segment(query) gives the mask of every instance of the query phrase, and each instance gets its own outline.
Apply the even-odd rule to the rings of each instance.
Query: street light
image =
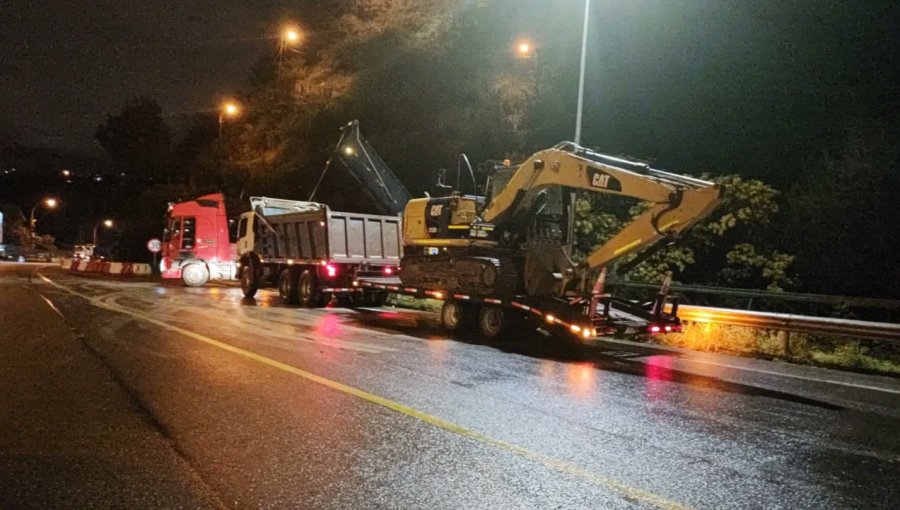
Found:
[[[521,57],[527,58],[532,56],[533,47],[531,43],[527,41],[519,41],[516,45],[517,54]]]
[[[218,120],[219,130],[219,134],[220,138],[222,134],[222,128],[225,118],[235,118],[240,115],[241,111],[239,104],[233,101],[227,101],[222,104],[220,110]]]
[[[282,67],[283,55],[286,50],[290,49],[289,47],[300,43],[301,33],[297,28],[289,26],[282,31],[278,52],[278,74],[280,75]]]
[[[538,56],[537,50],[534,44],[527,40],[519,40],[515,46],[515,50],[518,57],[524,59],[533,59],[534,68],[533,71],[534,77],[535,93],[537,94],[539,90],[539,79]]]
[[[589,23],[589,14],[590,0],[585,0],[585,6],[580,63],[579,83],[576,118],[575,135],[574,140],[575,144],[580,145],[581,141],[581,137],[583,110],[584,83],[585,79],[586,56],[587,42]]]
[[[50,197],[52,198],[46,198],[34,205],[31,209],[30,213],[29,226],[32,239],[35,234],[35,213],[36,209],[42,205],[48,209],[53,209],[57,207],[58,203],[57,199]]]
[[[106,228],[113,228],[114,224],[113,220],[109,219],[105,219],[95,225],[93,229],[93,243],[95,250],[98,243],[98,228],[102,225]]]

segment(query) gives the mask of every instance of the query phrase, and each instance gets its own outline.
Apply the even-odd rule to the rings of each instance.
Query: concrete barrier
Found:
[[[152,274],[152,269],[150,264],[141,263],[119,262],[110,262],[99,260],[79,260],[65,259],[61,261],[61,268],[73,272],[83,272],[107,274],[120,275],[129,275],[148,276]]]

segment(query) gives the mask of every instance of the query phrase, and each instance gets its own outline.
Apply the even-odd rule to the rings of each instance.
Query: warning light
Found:
[[[577,334],[581,332],[582,330],[582,328],[580,326],[576,325],[572,325],[571,324],[570,329],[572,332]]]
[[[556,320],[556,319],[553,315],[549,315],[549,314],[545,316],[545,321],[550,324],[553,324]]]
[[[439,291],[437,291],[433,293],[433,297],[436,299],[440,299],[439,300],[444,298],[444,293]]]
[[[582,332],[582,336],[586,339],[588,339],[595,335],[591,328],[584,328]]]

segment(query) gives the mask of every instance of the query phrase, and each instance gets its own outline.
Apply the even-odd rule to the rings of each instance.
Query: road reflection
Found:
[[[539,366],[540,379],[550,387],[554,387],[554,383],[562,383],[566,394],[580,400],[587,400],[593,398],[597,392],[598,369],[591,362],[563,363],[550,360],[542,360]]]
[[[645,364],[645,393],[651,401],[655,401],[665,398],[665,394],[668,382],[673,379],[672,357],[667,355],[655,355],[646,359]]]

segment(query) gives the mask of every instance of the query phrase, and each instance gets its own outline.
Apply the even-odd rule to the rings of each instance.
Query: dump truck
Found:
[[[322,307],[334,296],[342,306],[382,306],[387,298],[387,292],[380,289],[366,289],[351,284],[361,277],[390,276],[396,273],[402,255],[401,240],[401,218],[396,215],[375,215],[333,211],[327,205],[309,201],[297,201],[263,197],[250,197],[251,211],[241,215],[238,223],[237,262],[243,294],[252,299],[260,288],[276,287],[283,302],[311,307]]]

